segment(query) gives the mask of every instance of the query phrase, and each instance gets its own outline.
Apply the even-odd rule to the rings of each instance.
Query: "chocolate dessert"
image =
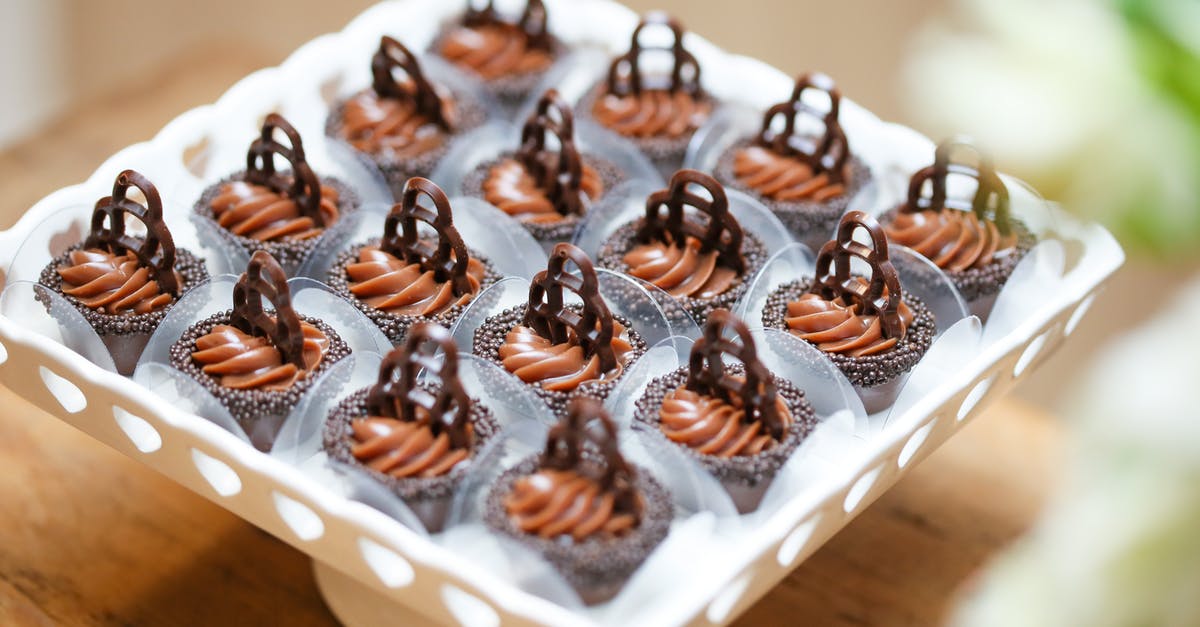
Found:
[[[525,383],[559,415],[564,414],[569,397],[581,395],[605,399],[629,366],[646,351],[645,342],[627,320],[612,314],[599,292],[598,277],[591,261],[581,249],[561,242],[553,250],[547,268],[533,278],[527,303],[504,311],[486,319],[474,334],[474,353],[499,365]],[[581,304],[566,304],[565,292],[572,292],[582,299]],[[578,276],[569,272],[567,261],[579,268]]]
[[[630,49],[612,62],[606,80],[594,88],[583,100],[580,108],[588,111],[599,124],[633,141],[666,175],[678,168],[694,132],[709,119],[715,105],[713,98],[701,88],[701,69],[696,59],[683,45],[683,28],[678,21],[663,13],[655,12],[646,15],[633,32]],[[669,51],[673,60],[669,76],[645,75],[642,69],[642,54],[654,51]],[[669,28],[674,38],[668,47],[642,46],[641,37],[644,30],[654,26]]]
[[[528,0],[517,22],[506,21],[495,8],[493,0],[487,0],[481,9],[471,2],[460,21],[450,27],[438,37],[432,48],[443,57],[482,80],[487,88],[507,106],[514,108],[525,100],[564,51],[563,45],[547,31],[547,10],[541,0]]]
[[[541,97],[535,111],[526,121],[522,130],[520,147],[514,152],[504,153],[479,165],[464,178],[463,189],[465,194],[482,198],[521,222],[539,242],[550,245],[570,239],[587,210],[624,179],[625,175],[615,164],[599,156],[581,153],[575,146],[574,118],[571,109],[552,88]]]
[[[41,272],[38,283],[59,293],[80,312],[108,349],[120,374],[131,375],[151,335],[181,295],[209,277],[204,261],[185,249],[175,247],[173,237],[164,222],[161,198],[155,186],[139,172],[125,169],[115,179],[111,196],[102,198],[95,204],[87,237],[51,261]],[[132,216],[144,224],[146,233],[143,237],[126,234],[126,216]],[[127,196],[133,187],[146,199],[141,203]]]
[[[367,315],[393,343],[402,343],[409,326],[426,319],[450,327],[476,295],[501,278],[488,260],[468,248],[454,225],[451,206],[444,192],[431,181],[420,177],[410,179],[405,185],[401,201],[392,208],[385,222],[382,238],[355,245],[337,257],[327,276],[330,286]],[[417,223],[423,223],[433,228],[434,238],[422,237]],[[433,203],[433,209],[421,206],[418,202],[423,195]]]
[[[903,291],[898,275],[889,258],[887,241],[879,224],[867,214],[853,210],[842,218],[836,239],[825,244],[818,255],[814,279],[785,283],[769,295],[762,315],[764,327],[785,330],[815,346],[833,361],[859,392],[868,413],[874,413],[888,407],[898,394],[902,376],[918,362],[931,345],[935,332],[934,316],[921,300]],[[854,257],[866,262],[869,268],[868,277],[851,274],[851,261]],[[870,245],[854,241],[854,235],[860,228],[869,235]]]
[[[189,327],[169,349],[170,365],[195,379],[224,405],[260,450],[269,450],[283,422],[316,379],[351,351],[331,327],[320,320],[300,315],[293,309],[286,275],[277,261],[266,251],[258,251],[252,256],[247,269],[236,283],[233,294],[233,309],[218,313]],[[263,298],[271,302],[274,312],[264,310]]]
[[[839,121],[841,95],[831,78],[822,73],[804,74],[797,81],[790,99],[772,106],[765,113],[761,129],[757,136],[744,138],[736,142],[719,157],[714,174],[723,184],[744,192],[761,201],[776,214],[792,234],[815,250],[829,239],[851,200],[871,179],[870,169],[851,152],[845,133]],[[827,94],[829,101],[829,109],[823,112],[802,100],[806,90]],[[820,135],[798,134],[796,124],[803,119],[817,120],[822,128]],[[784,121],[781,128],[774,125],[781,115]]]
[[[732,307],[745,291],[748,281],[765,263],[768,251],[754,234],[744,233],[740,224],[730,212],[728,199],[722,186],[714,178],[694,170],[680,170],[673,175],[668,188],[651,194],[647,199],[644,217],[619,227],[601,247],[598,256],[599,266],[627,274],[655,285],[677,299],[683,308],[701,324],[713,309]],[[707,193],[711,200],[690,190],[694,184]]]
[[[457,348],[446,328],[427,322],[414,325],[402,346],[391,351],[382,361],[377,382],[350,395],[330,410],[324,430],[324,449],[333,459],[362,469],[407,503],[431,532],[442,531],[454,493],[465,477],[475,455],[499,429],[489,408],[468,396],[459,377]],[[425,371],[425,380],[418,382],[418,373]],[[435,357],[439,350],[442,355],[440,362]]]
[[[703,335],[692,347],[688,366],[652,381],[636,404],[635,427],[649,431],[678,446],[720,480],[742,514],[756,509],[771,481],[799,444],[816,426],[816,417],[803,392],[785,379],[775,377],[759,359],[754,341],[747,326],[726,309],[718,309],[709,316]],[[737,363],[725,364],[724,355],[732,357]],[[731,332],[735,338],[724,337]]]
[[[414,176],[427,177],[445,154],[454,139],[483,123],[486,117],[485,107],[468,96],[436,85],[427,79],[415,55],[394,38],[383,36],[371,64],[373,79],[372,86],[359,92],[335,107],[326,123],[326,135],[347,143],[366,161],[381,170],[396,197],[400,197],[405,181]],[[396,77],[397,69],[404,74],[403,80]]]
[[[301,138],[293,126],[280,115],[272,113],[265,118],[260,135],[250,146],[245,170],[233,174],[206,189],[195,204],[194,211],[202,218],[212,221],[218,231],[249,254],[262,250],[276,258],[289,274],[293,273],[337,220],[358,208],[360,198],[341,180],[317,176],[307,162]],[[276,171],[275,156],[282,157],[290,166],[290,170]],[[287,146],[276,139],[277,130],[287,139]]]
[[[565,417],[549,431],[544,452],[528,457],[500,475],[485,498],[485,524],[492,529],[513,538],[541,553],[566,578],[587,605],[597,604],[611,599],[668,533],[673,511],[670,495],[665,488],[646,471],[627,462],[618,448],[617,429],[597,399],[581,398],[573,400]]]
[[[991,159],[965,140],[956,139],[944,142],[936,150],[934,163],[915,173],[911,179],[906,202],[885,214],[881,220],[888,240],[911,249],[927,258],[943,270],[968,303],[972,313],[986,321],[996,297],[1020,261],[1036,243],[1036,238],[1023,222],[1011,216],[1008,189],[995,170]],[[978,182],[972,200],[949,197],[946,183],[950,175],[968,177]],[[964,149],[975,152],[976,166],[954,161],[954,153]]]

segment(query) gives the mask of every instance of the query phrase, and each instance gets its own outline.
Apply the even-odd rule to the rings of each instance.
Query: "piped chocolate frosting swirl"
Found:
[[[639,525],[644,507],[643,499],[635,487],[636,471],[623,457],[618,448],[616,428],[599,401],[589,398],[579,398],[572,401],[567,416],[551,429],[537,469],[533,474],[516,478],[503,504],[514,526],[523,532],[547,538],[568,536],[577,542],[594,537],[621,537]]]
[[[592,114],[603,125],[625,136],[638,137],[678,137],[694,131],[707,119],[713,109],[712,101],[700,86],[700,66],[696,59],[683,45],[683,29],[678,21],[663,13],[653,12],[645,16],[633,32],[630,49],[611,63],[604,91],[593,103]],[[646,51],[668,51],[672,56],[672,71],[667,79],[642,74],[641,57]],[[642,46],[641,37],[644,29],[655,26],[668,28],[674,37],[667,47]]]
[[[493,80],[503,77],[542,71],[553,63],[553,40],[548,32],[546,8],[541,0],[529,0],[516,23],[506,22],[495,8],[492,0],[487,0],[482,8],[477,8],[473,2],[469,4],[460,26],[448,33],[441,41],[439,53],[454,63],[477,74],[485,80]]]

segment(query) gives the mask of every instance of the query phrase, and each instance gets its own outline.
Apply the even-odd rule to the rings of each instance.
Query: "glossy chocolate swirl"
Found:
[[[592,536],[615,537],[623,535],[638,526],[637,514],[617,511],[615,495],[609,490],[604,490],[597,481],[570,469],[563,470],[543,468],[531,475],[519,478],[514,482],[512,492],[504,498],[504,505],[514,523],[521,531],[547,538],[569,534],[576,542]]]
[[[435,477],[447,474],[458,464],[470,456],[469,449],[453,447],[449,434],[444,430],[435,435],[427,420],[412,422],[386,417],[373,415],[351,421],[351,427],[354,443],[351,447],[351,454],[368,468],[399,478],[420,477]]]
[[[652,137],[679,137],[695,131],[707,120],[712,110],[712,103],[705,98],[682,91],[672,91],[665,89],[644,89],[639,92],[620,96],[610,93],[604,94],[597,98],[591,112],[596,120],[608,128],[624,136],[641,138]]]
[[[142,314],[160,310],[173,302],[174,296],[164,292],[153,278],[151,270],[141,265],[132,249],[118,255],[100,249],[88,248],[71,251],[68,256],[69,265],[59,266],[57,271],[63,282],[62,291],[65,295],[72,296],[89,308],[101,310],[109,314],[128,312]]]
[[[482,186],[485,199],[511,216],[523,222],[540,223],[551,223],[561,221],[564,217],[525,166],[515,159],[507,157],[492,167]],[[603,195],[604,185],[601,175],[591,166],[583,164],[580,191],[593,201]]]
[[[356,95],[345,104],[343,111],[343,124],[340,130],[341,136],[355,148],[366,153],[388,156],[397,159],[414,158],[441,146],[447,139],[446,133],[435,120],[421,113],[413,101],[382,97],[370,89]],[[453,107],[448,100],[443,100],[443,115],[449,119],[453,117]]]
[[[443,39],[440,50],[440,54],[457,65],[473,71],[485,80],[492,80],[503,77],[543,71],[554,62],[551,53],[547,50],[530,46],[530,39],[527,33],[516,25],[504,23],[489,23],[472,26],[461,26],[456,28]]]
[[[740,183],[766,197],[778,201],[812,201],[821,202],[844,195],[847,187],[842,181],[848,181],[850,173],[848,167],[844,167],[841,181],[833,181],[826,171],[815,175],[812,166],[796,158],[780,155],[760,146],[752,145],[738,150],[734,155],[733,168],[734,174]]]
[[[324,228],[302,212],[297,200],[285,192],[277,192],[266,186],[242,181],[231,181],[222,185],[209,205],[219,225],[236,235],[260,241],[298,241],[317,237],[323,233]],[[321,185],[321,195],[319,210],[326,225],[332,225],[338,218],[339,212],[338,208],[339,194],[333,186]]]
[[[398,315],[429,316],[440,314],[457,305],[464,305],[470,302],[478,292],[486,272],[485,265],[472,256],[467,263],[467,277],[471,288],[468,293],[456,297],[452,278],[438,280],[436,271],[423,269],[421,263],[409,263],[375,246],[365,246],[359,250],[358,256],[344,267],[349,281],[349,290],[354,296],[375,309]]]
[[[736,270],[718,264],[719,250],[715,249],[702,253],[702,242],[697,238],[688,236],[683,247],[661,241],[654,241],[636,246],[623,256],[623,260],[629,267],[628,274],[652,283],[675,297],[687,297],[710,299],[726,291],[739,276]]]
[[[928,209],[917,212],[898,212],[893,220],[883,227],[890,241],[909,247],[932,261],[942,269],[957,272],[983,267],[991,263],[994,259],[1012,254],[1016,249],[1019,240],[1016,231],[1012,230],[1005,236],[993,221],[979,218],[975,213],[951,209],[936,210]]]
[[[519,325],[507,333],[504,343],[499,347],[499,356],[505,368],[526,383],[539,383],[545,390],[560,391],[570,391],[589,381],[614,379],[619,376],[627,359],[633,348],[622,325],[614,319],[611,346],[617,358],[617,367],[609,372],[602,371],[598,354],[587,357],[573,329],[566,342],[556,343],[541,336],[530,327]]]
[[[681,387],[666,395],[660,410],[660,429],[672,441],[686,445],[699,453],[724,458],[756,455],[775,446],[777,442],[759,420],[746,421],[740,396],[731,395],[732,402],[705,395]],[[776,411],[785,430],[793,420],[781,396],[776,398]]]
[[[314,325],[303,321],[300,325],[303,337],[303,355],[304,369],[285,361],[279,349],[273,345],[270,339],[249,334],[233,326],[223,324],[215,326],[210,332],[197,339],[191,357],[202,366],[203,372],[218,378],[222,386],[235,389],[258,389],[275,391],[284,390],[305,376],[320,364],[329,346],[329,337]]]
[[[882,353],[896,346],[904,331],[913,322],[914,316],[910,308],[901,300],[898,311],[902,334],[892,337],[885,337],[878,315],[861,315],[858,305],[849,305],[840,297],[830,301],[814,293],[806,293],[797,300],[788,303],[785,319],[788,329],[799,338],[812,342],[822,351],[857,357]],[[858,278],[864,285],[865,280]]]

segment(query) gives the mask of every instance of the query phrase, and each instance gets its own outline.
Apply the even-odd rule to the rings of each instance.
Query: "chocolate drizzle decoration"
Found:
[[[684,28],[676,19],[662,12],[652,12],[645,15],[632,33],[630,49],[612,62],[607,77],[608,93],[622,97],[631,94],[640,94],[647,82],[641,71],[640,61],[642,54],[649,51],[666,51],[671,53],[673,61],[670,82],[666,88],[673,93],[681,91],[693,96],[701,95],[700,77],[701,71],[696,58],[683,47]],[[640,41],[642,32],[649,26],[664,26],[672,32],[672,42],[667,46],[644,47]]]
[[[857,305],[859,315],[878,315],[883,334],[886,338],[903,338],[905,330],[899,311],[902,295],[898,274],[890,261],[887,242],[883,229],[874,218],[861,211],[852,211],[842,217],[836,239],[828,242],[821,248],[816,261],[814,282],[809,291],[828,300],[840,298],[848,305]],[[865,283],[851,273],[851,260],[856,257],[864,261],[871,267],[869,281]],[[854,233],[861,228],[869,234],[871,242],[869,246],[854,240]]]
[[[580,215],[584,213],[583,196],[581,189],[583,170],[582,158],[574,143],[574,124],[572,110],[555,89],[550,89],[539,100],[535,111],[527,120],[522,128],[520,148],[515,152],[515,157],[534,179],[561,215]],[[546,144],[550,136],[556,137],[558,144],[557,154]]]
[[[454,448],[465,448],[470,445],[469,420],[471,402],[457,374],[458,359],[456,346],[448,330],[434,323],[420,323],[410,328],[404,345],[389,352],[381,364],[377,383],[369,389],[366,401],[368,413],[414,423],[424,420],[434,435],[445,432]],[[438,380],[435,393],[417,383],[417,376],[421,369]],[[443,355],[440,361],[435,356],[439,349]],[[418,408],[424,411],[423,416],[417,412]]]
[[[93,210],[89,233],[83,245],[88,248],[104,248],[116,256],[132,251],[139,263],[151,272],[156,283],[163,292],[177,295],[180,288],[175,269],[176,251],[172,237],[163,220],[161,199],[156,187],[143,175],[133,170],[125,170],[118,175],[114,182],[112,195],[98,200]],[[146,234],[142,243],[125,233],[127,214],[135,217],[145,225]],[[127,197],[130,187],[140,190],[146,201],[144,205]]]
[[[452,131],[451,125],[444,115],[442,100],[424,74],[416,57],[408,48],[392,37],[382,36],[379,48],[372,59],[373,90],[381,97],[412,101],[417,113],[436,124],[445,131]],[[407,75],[409,79],[405,85],[397,81],[394,72],[398,68]]]
[[[300,318],[293,308],[286,274],[275,258],[265,251],[254,252],[247,268],[235,285],[233,293],[233,310],[229,320],[231,325],[249,334],[268,338],[280,353],[285,363],[291,363],[301,370],[306,368],[303,356],[303,335]],[[274,315],[267,313],[262,306],[264,297],[274,306]]]
[[[460,296],[473,291],[468,275],[469,253],[461,236],[453,224],[453,217],[448,198],[439,186],[425,178],[413,177],[406,182],[402,192],[401,202],[393,206],[386,219],[381,244],[382,250],[412,264],[419,264],[423,270],[433,272],[437,281],[451,281],[455,295]],[[436,247],[421,239],[417,225],[418,220],[433,227],[437,237]],[[418,202],[421,196],[429,198],[434,206],[434,210],[423,206]]]
[[[739,222],[729,211],[729,201],[722,185],[710,176],[695,170],[684,169],[676,172],[671,178],[668,189],[655,192],[647,198],[644,222],[636,234],[638,241],[645,243],[655,240],[671,243],[677,247],[685,247],[688,235],[701,241],[701,253],[718,251],[717,262],[742,274],[746,269],[746,260],[742,252],[743,232]],[[707,224],[686,218],[685,206],[691,207],[708,216]],[[711,195],[711,201],[688,190],[689,185],[698,185]],[[661,208],[667,207],[667,216],[663,218]]]
[[[549,51],[552,47],[552,41],[547,28],[547,12],[542,0],[528,0],[519,20],[515,24],[526,36],[528,43],[528,47]],[[506,23],[495,9],[493,0],[486,0],[482,8],[476,8],[476,3],[472,1],[468,3],[468,7],[463,19],[463,25],[470,27]]]
[[[936,150],[934,163],[916,172],[910,180],[907,202],[902,206],[901,211],[913,213],[925,210],[940,211],[947,208],[965,211],[973,211],[980,220],[992,220],[1003,235],[1011,232],[1010,203],[1008,189],[996,171],[992,159],[967,138],[957,137],[941,143]],[[978,181],[976,191],[971,201],[948,198],[946,184],[949,174],[968,176]],[[962,150],[972,151],[976,159],[976,166],[953,159],[956,153]],[[930,196],[926,197],[924,191],[926,183],[930,183]]]
[[[833,80],[823,73],[806,73],[798,79],[789,100],[775,104],[765,112],[762,127],[757,140],[758,144],[782,156],[793,157],[805,163],[816,173],[826,172],[832,183],[843,182],[845,165],[849,155],[848,141],[839,121],[841,95]],[[817,140],[795,135],[796,120],[804,115],[822,121],[824,130]],[[823,112],[803,100],[804,91],[811,90],[826,93],[830,102],[828,110]],[[771,128],[778,116],[784,116],[784,128],[778,131]]]
[[[301,214],[312,219],[318,226],[326,226],[320,210],[321,188],[319,180],[307,162],[299,133],[286,119],[273,112],[265,118],[260,137],[252,142],[248,152],[245,179],[249,183],[266,186],[276,193],[285,194],[296,202]],[[291,174],[277,172],[274,160],[275,155],[283,157],[291,166]],[[275,130],[280,130],[289,141],[287,146],[275,140]]]
[[[740,397],[744,421],[748,423],[759,421],[778,442],[783,439],[787,427],[778,411],[777,390],[773,376],[758,357],[754,341],[747,326],[727,309],[717,309],[710,314],[704,327],[703,336],[694,343],[690,353],[686,389],[733,404],[734,396]],[[726,353],[744,364],[744,379],[726,373],[723,358]],[[726,330],[732,330],[737,339],[725,338]]]
[[[558,470],[571,470],[585,476],[589,465],[583,462],[594,460],[592,456],[585,456],[585,447],[590,444],[603,467],[599,477],[592,477],[604,489],[613,491],[615,510],[640,513],[641,505],[634,487],[635,471],[619,451],[616,427],[599,400],[589,397],[577,397],[569,404],[567,415],[549,430],[542,466]],[[591,426],[597,423],[600,427],[599,432]]]
[[[607,372],[617,367],[617,359],[612,344],[614,329],[613,316],[599,293],[598,278],[592,262],[582,250],[568,243],[558,243],[553,250],[546,270],[534,275],[530,289],[524,323],[540,335],[558,344],[569,341],[569,330],[573,330],[586,355],[598,357],[601,371]],[[578,294],[584,303],[579,313],[564,306],[564,289]],[[568,261],[573,262],[580,270],[579,276],[570,273],[565,266]]]

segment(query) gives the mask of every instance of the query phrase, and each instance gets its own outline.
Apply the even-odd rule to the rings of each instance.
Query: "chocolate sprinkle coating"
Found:
[[[345,270],[346,266],[357,257],[358,251],[365,246],[378,246],[381,240],[376,238],[352,246],[338,256],[327,274],[327,282],[331,289],[366,315],[389,339],[394,344],[402,343],[405,339],[409,328],[414,324],[424,321],[435,322],[448,328],[452,326],[474,299],[463,305],[455,305],[435,316],[422,316],[392,313],[375,308],[358,298],[350,292],[350,282]],[[468,248],[470,256],[485,265],[485,273],[475,298],[503,277],[487,258]]]
[[[331,327],[321,320],[301,315],[301,320],[315,326],[329,338],[329,344],[320,364],[286,390],[236,389],[223,386],[217,377],[204,373],[201,367],[191,357],[197,339],[207,334],[217,325],[229,323],[233,310],[227,310],[213,315],[189,327],[169,349],[170,365],[198,381],[204,388],[215,396],[240,424],[251,425],[258,420],[284,416],[291,412],[304,394],[327,370],[351,352],[349,347]]]
[[[78,310],[99,336],[146,334],[152,334],[162,322],[166,315],[187,292],[210,277],[203,259],[182,248],[177,248],[174,269],[182,279],[178,296],[168,306],[156,311],[141,314],[133,313],[110,314],[102,310],[92,309],[74,297],[62,293],[62,278],[56,269],[69,263],[69,253],[85,248],[84,243],[77,243],[55,258],[41,271],[38,282],[60,294]]]
[[[289,275],[294,274],[307,256],[320,245],[329,229],[337,224],[331,225],[319,236],[303,240],[263,241],[235,234],[218,225],[210,203],[218,196],[222,186],[230,182],[245,181],[247,172],[243,170],[234,173],[209,186],[193,206],[194,213],[201,218],[209,220],[214,228],[223,236],[250,255],[259,250],[264,250],[274,256]],[[339,221],[358,209],[361,203],[358,194],[345,183],[338,179],[330,177],[320,177],[320,185],[334,188],[338,192],[339,198],[338,203]]]
[[[1017,243],[1013,253],[1002,257],[995,258],[987,265],[980,267],[972,267],[962,271],[956,271],[944,268],[941,270],[948,276],[965,300],[969,302],[996,294],[1002,289],[1016,267],[1025,256],[1037,243],[1037,238],[1022,221],[1014,217],[1009,217],[1009,225],[1017,235]],[[886,226],[894,220],[899,210],[899,206],[890,210],[880,217],[880,223]],[[948,212],[955,209],[943,209]]]
[[[476,399],[471,399],[469,422],[472,426],[474,438],[468,460],[455,465],[447,474],[434,477],[411,477],[401,478],[369,468],[357,460],[351,452],[352,433],[350,421],[367,415],[367,398],[370,388],[366,387],[356,391],[341,401],[330,411],[323,428],[323,448],[331,458],[360,469],[384,485],[403,501],[421,501],[450,498],[469,472],[475,456],[500,429],[493,413]],[[419,384],[424,388],[431,391],[435,389],[426,384]]]
[[[703,325],[711,311],[719,308],[732,309],[748,287],[750,279],[756,275],[768,259],[768,253],[765,247],[755,235],[745,232],[742,244],[742,254],[746,263],[746,271],[738,275],[727,290],[709,299],[686,296],[673,297],[695,320],[699,324]],[[639,230],[645,222],[645,218],[639,218],[618,228],[601,247],[597,255],[597,266],[618,272],[628,274],[630,269],[623,257],[638,244],[636,237]]]
[[[558,418],[566,415],[569,401],[576,396],[588,396],[602,400],[606,398],[623,376],[647,350],[646,342],[632,327],[630,321],[614,313],[612,318],[625,328],[629,342],[633,347],[626,362],[618,376],[607,380],[585,382],[572,391],[547,390],[537,383],[523,383],[548,405]],[[527,305],[518,305],[486,319],[475,332],[472,353],[505,368],[498,352],[510,330],[523,323]],[[580,311],[581,305],[566,305],[564,309]]]
[[[492,530],[511,537],[537,551],[552,563],[589,604],[609,599],[617,593],[631,575],[667,535],[673,515],[673,505],[668,491],[645,469],[635,466],[634,489],[642,495],[643,507],[639,524],[626,535],[618,538],[589,537],[580,542],[555,538],[544,538],[524,532],[514,525],[503,502],[517,479],[535,473],[541,466],[541,454],[536,454],[526,458],[500,475],[486,496],[483,518],[486,525]]]
[[[913,312],[915,320],[907,327],[905,335],[892,349],[880,354],[856,357],[835,353],[824,353],[847,377],[852,384],[862,387],[873,387],[893,380],[916,365],[932,344],[936,329],[935,321],[932,313],[920,299],[910,294],[903,294],[903,301]],[[763,327],[790,332],[785,321],[788,302],[797,300],[809,291],[812,283],[811,279],[786,283],[770,293],[762,314]]]
[[[815,412],[806,400],[804,392],[782,376],[774,379],[779,394],[791,414],[792,420],[782,440],[769,449],[753,456],[738,456],[726,458],[701,453],[689,446],[671,440],[662,432],[660,410],[666,395],[684,386],[688,380],[689,366],[685,366],[651,381],[642,397],[636,402],[633,429],[651,434],[665,444],[677,447],[721,481],[731,481],[753,486],[772,479],[800,444],[815,428],[818,422]],[[739,363],[726,364],[727,372],[737,374],[744,373],[744,365]]]
[[[541,223],[519,222],[537,240],[542,244],[570,241],[578,226],[586,216],[574,215],[565,215],[562,220],[550,224]],[[595,170],[600,176],[604,187],[600,197],[587,201],[593,207],[603,200],[606,194],[626,180],[626,174],[611,161],[592,154],[582,153],[582,159],[585,164]],[[483,188],[491,169],[505,159],[515,158],[515,151],[507,151],[493,159],[480,164],[466,175],[463,180],[462,189],[464,195],[486,200]]]

